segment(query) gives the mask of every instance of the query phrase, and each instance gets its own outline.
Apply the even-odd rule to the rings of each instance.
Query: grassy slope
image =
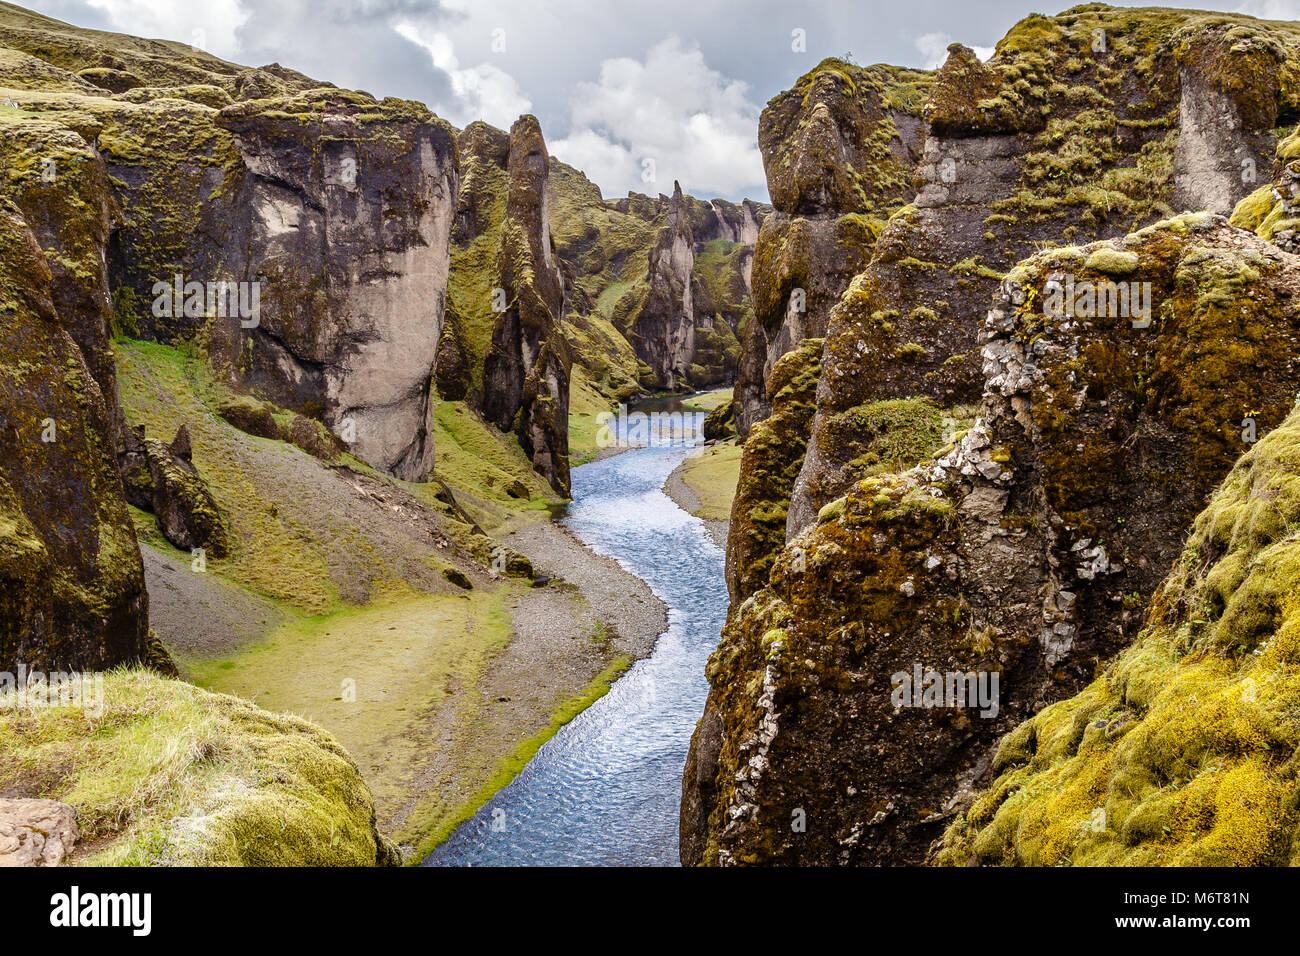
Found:
[[[340,480],[334,471],[282,442],[249,436],[233,428],[211,410],[226,393],[209,379],[200,356],[191,351],[148,343],[117,341],[118,367],[126,414],[154,435],[169,436],[185,420],[193,437],[195,462],[237,532],[231,559],[207,562],[210,577],[274,601],[284,620],[261,639],[204,652],[176,651],[178,662],[199,686],[248,698],[266,710],[299,713],[329,730],[357,760],[383,821],[411,805],[395,835],[425,854],[511,778],[546,739],[603,692],[628,659],[596,655],[591,664],[600,671],[589,686],[542,693],[528,723],[498,725],[486,735],[482,681],[513,638],[508,604],[529,596],[527,585],[507,578],[487,585],[476,569],[491,543],[451,518],[431,487],[400,482],[351,462],[370,490],[391,489],[409,510],[428,506],[425,516],[446,534],[447,550],[432,547],[426,533],[411,529],[407,510],[391,518],[365,496],[327,503]],[[489,531],[525,520],[540,520],[552,498],[515,443],[482,422],[465,403],[440,401],[436,410],[437,473],[445,476],[460,506]],[[189,556],[171,547],[156,529],[151,514],[133,512],[143,543],[188,565]],[[437,572],[451,564],[471,572],[480,585],[468,593],[451,586]],[[531,497],[514,499],[507,489],[522,482]],[[438,778],[435,764],[455,769],[455,780]],[[344,699],[349,679],[356,700]]]
[[[94,865],[374,865],[379,850],[371,798],[348,755],[328,733],[298,718],[270,714],[234,697],[209,694],[188,684],[138,670],[112,672],[104,677],[104,706],[98,715],[75,708],[0,709],[0,791],[59,800],[76,807],[80,841],[70,862]]]

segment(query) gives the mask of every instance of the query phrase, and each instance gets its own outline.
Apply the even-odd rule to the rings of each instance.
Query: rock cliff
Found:
[[[682,858],[685,863],[916,863],[988,780],[997,739],[1038,710],[1083,688],[1102,663],[1137,639],[1145,606],[1180,551],[1188,526],[1235,460],[1289,412],[1296,392],[1294,265],[1287,250],[1288,144],[1273,145],[1296,111],[1297,28],[1239,17],[1091,5],[1018,23],[986,62],[955,46],[924,97],[912,196],[899,189],[857,267],[845,276],[839,259],[813,258],[830,299],[822,308],[825,340],[807,440],[774,455],[768,437],[746,452],[728,552],[733,604],[720,646],[709,662],[710,696],[694,739],[682,790]],[[763,141],[776,212],[764,232],[802,208],[827,218],[841,210],[852,161],[815,169],[806,149],[781,162],[780,143],[820,134],[824,155],[850,156],[834,140],[863,141],[811,92],[851,86],[814,70],[789,101],[804,115],[778,143]],[[980,861],[1036,852],[1037,843],[1009,848],[1017,800],[1002,786],[968,821]],[[754,273],[756,313],[767,331],[796,325],[772,321],[761,234]],[[986,703],[950,692],[998,680]],[[761,418],[755,385],[775,377],[775,362],[742,393]],[[765,114],[764,129],[779,130],[779,96]],[[793,464],[799,473],[784,501],[780,476]],[[970,847],[956,828],[949,838],[964,863]],[[741,377],[764,365],[747,349]],[[1004,799],[995,837],[988,820]],[[791,415],[777,403],[775,428]]]
[[[549,158],[536,117],[524,116],[513,125],[509,139],[505,217],[497,260],[501,299],[483,372],[484,414],[501,429],[513,431],[538,472],[546,478],[559,495],[569,496],[568,421],[570,357],[559,323],[564,310],[563,282],[549,228]]]
[[[765,396],[774,362],[806,337],[824,337],[829,312],[851,279],[866,263],[886,218],[912,196],[911,170],[919,158],[923,134],[919,114],[932,78],[927,73],[883,67],[862,68],[833,58],[822,63],[789,90],[772,99],[761,116],[759,136],[774,213],[763,221],[755,246],[752,276],[755,322],[747,326],[737,380],[737,423],[742,435],[771,411]]]
[[[3,445],[0,488],[0,671],[14,674],[20,664],[31,669],[94,669],[143,660],[148,653],[147,605],[143,568],[116,464],[113,413],[69,329],[87,330],[88,316],[73,312],[67,329],[54,302],[54,274],[34,234],[17,207],[7,198],[0,207],[0,441]]]

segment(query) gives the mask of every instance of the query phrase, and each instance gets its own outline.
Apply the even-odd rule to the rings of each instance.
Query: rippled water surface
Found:
[[[545,744],[520,775],[424,862],[431,865],[677,865],[680,784],[689,742],[708,690],[703,668],[719,637],[727,606],[722,553],[711,541],[701,521],[678,508],[661,490],[666,478],[688,452],[680,445],[638,449],[573,470],[573,496],[563,523],[593,550],[616,559],[630,572],[642,578],[669,607],[669,628],[660,638],[652,656],[636,663],[606,694]]]

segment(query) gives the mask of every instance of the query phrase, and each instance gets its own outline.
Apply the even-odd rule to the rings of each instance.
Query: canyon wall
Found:
[[[1245,419],[1261,435],[1284,419],[1295,394],[1293,275],[1290,254],[1216,216],[1254,196],[1251,229],[1270,217],[1286,240],[1286,181],[1256,196],[1280,128],[1296,117],[1300,32],[1240,17],[1091,6],[1017,23],[986,63],[955,46],[927,94],[913,201],[892,212],[850,283],[833,260],[822,276],[833,289],[819,362],[815,402],[775,406],[774,425],[809,420],[807,441],[746,443],[728,551],[729,621],[708,669],[711,693],[692,745],[683,786],[681,855],[684,863],[917,863],[989,780],[996,740],[1023,719],[1085,686],[1100,664],[1135,640],[1150,600],[1208,495],[1245,450]],[[997,708],[932,706],[894,692],[917,671],[999,678]],[[1068,288],[1147,290],[1150,325],[1105,308],[1059,314],[1045,303]],[[820,170],[809,203],[835,195],[841,168]],[[764,313],[761,235],[754,274],[756,313]]]

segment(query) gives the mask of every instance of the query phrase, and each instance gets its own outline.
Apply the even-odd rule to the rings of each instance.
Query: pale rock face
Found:
[[[45,799],[0,799],[0,867],[17,867],[58,866],[79,838],[73,808],[67,804]]]
[[[457,179],[449,136],[431,124],[410,124],[410,152],[387,155],[375,148],[368,125],[345,115],[326,115],[320,125],[330,138],[321,142],[319,167],[302,154],[305,148],[272,123],[231,123],[246,170],[242,210],[248,222],[233,229],[235,242],[244,240],[244,276],[261,281],[261,312],[253,328],[232,320],[221,323],[214,337],[216,356],[225,362],[235,383],[264,393],[281,405],[318,414],[361,459],[404,480],[426,481],[434,466],[430,388],[445,304]]]
[[[1178,210],[1206,210],[1222,215],[1230,215],[1238,202],[1256,188],[1266,177],[1272,161],[1274,138],[1271,131],[1251,132],[1245,129],[1238,107],[1230,97],[1206,84],[1194,71],[1184,68],[1180,74],[1182,96],[1179,111],[1179,135],[1174,154],[1174,207]]]

